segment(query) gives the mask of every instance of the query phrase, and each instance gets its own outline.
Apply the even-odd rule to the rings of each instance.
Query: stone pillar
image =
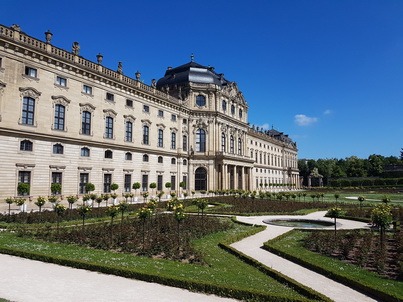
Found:
[[[227,164],[223,164],[222,179],[222,184],[223,188],[221,189],[225,190],[227,189],[228,177],[228,166]]]

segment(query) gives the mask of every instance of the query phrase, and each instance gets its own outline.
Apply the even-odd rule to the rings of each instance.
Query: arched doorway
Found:
[[[205,168],[200,167],[196,169],[195,174],[195,190],[199,191],[202,190],[207,190],[207,172]]]

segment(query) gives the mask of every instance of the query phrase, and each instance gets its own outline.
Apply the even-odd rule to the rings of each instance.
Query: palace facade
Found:
[[[270,187],[274,184],[292,184],[299,188],[299,172],[297,166],[297,146],[287,135],[274,130],[263,131],[248,124],[248,104],[234,81],[229,81],[211,67],[202,66],[193,61],[175,68],[168,68],[164,77],[147,85],[143,83],[139,72],[132,78],[125,76],[120,61],[116,71],[107,68],[102,65],[102,55],[98,54],[94,62],[79,56],[80,47],[77,42],[73,43],[71,51],[63,50],[51,44],[52,32],[45,32],[45,41],[28,36],[16,25],[9,27],[0,25],[0,166],[0,199],[17,195],[17,185],[22,182],[30,184],[30,196],[49,195],[51,183],[62,183],[62,195],[85,194],[85,184],[91,181],[96,187],[95,193],[110,192],[110,183],[119,184],[118,193],[131,192],[133,183],[139,182],[143,191],[149,190],[150,183],[156,183],[158,190],[166,190],[165,183],[170,182],[173,190],[179,190],[180,181],[185,183],[185,190],[207,190],[230,189],[256,190],[262,187]]]

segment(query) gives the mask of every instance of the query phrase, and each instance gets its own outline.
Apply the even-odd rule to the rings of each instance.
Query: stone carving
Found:
[[[20,32],[21,32],[21,29],[19,25],[17,24],[13,24],[10,28],[15,31]]]
[[[62,105],[66,107],[71,101],[65,97],[63,96],[52,96],[50,97],[54,100],[54,104],[58,104]]]
[[[115,118],[117,116],[117,112],[116,112],[112,109],[104,109],[103,111],[105,115],[105,117],[111,117]]]
[[[78,42],[73,42],[72,47],[72,53],[75,55],[79,55],[80,47]]]
[[[162,130],[166,128],[166,126],[164,124],[160,123],[158,124],[156,124],[156,125],[158,129],[162,129]]]
[[[153,123],[151,121],[147,119],[143,119],[142,121],[141,119],[142,124],[149,126]]]
[[[122,63],[121,60],[119,63],[118,61],[118,66],[117,73],[119,74],[123,74],[123,70]]]
[[[93,113],[96,107],[89,103],[81,103],[79,104],[80,108],[80,112],[87,111]]]
[[[151,87],[152,86],[154,88],[156,88],[156,79],[152,79]]]
[[[44,33],[45,35],[46,43],[50,43],[51,40],[53,35],[50,31],[49,29],[48,31]]]
[[[41,94],[42,93],[32,87],[20,87],[19,89],[21,93],[21,96],[24,97],[38,98]]]
[[[136,118],[132,115],[123,115],[123,116],[125,120],[125,122],[128,121],[132,122],[133,124]]]
[[[208,127],[208,121],[202,120],[204,119],[199,118],[195,123],[193,126],[195,128],[200,129],[198,128],[205,129]]]
[[[97,53],[99,54],[95,57],[97,57],[97,62],[99,65],[102,64],[103,56],[101,53]]]

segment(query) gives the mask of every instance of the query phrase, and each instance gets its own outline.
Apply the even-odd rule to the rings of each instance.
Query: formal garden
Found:
[[[403,298],[402,278],[403,274],[403,238],[400,228],[403,218],[402,195],[394,192],[365,192],[313,191],[269,193],[262,190],[256,192],[234,191],[214,191],[204,192],[196,198],[189,197],[178,200],[174,193],[169,200],[161,201],[157,193],[153,199],[144,193],[142,202],[134,202],[130,195],[117,198],[87,195],[79,201],[74,195],[66,198],[64,204],[55,195],[35,201],[37,211],[6,211],[0,215],[0,226],[4,231],[0,233],[0,252],[53,263],[107,273],[250,301],[305,301],[310,300],[327,301],[326,297],[232,249],[229,244],[260,231],[266,227],[246,225],[238,222],[232,217],[236,215],[300,215],[320,210],[325,211],[334,219],[347,218],[372,223],[372,230],[307,231],[294,230],[265,244],[265,248],[358,289],[387,301],[398,301]],[[335,265],[344,270],[328,272]]]

